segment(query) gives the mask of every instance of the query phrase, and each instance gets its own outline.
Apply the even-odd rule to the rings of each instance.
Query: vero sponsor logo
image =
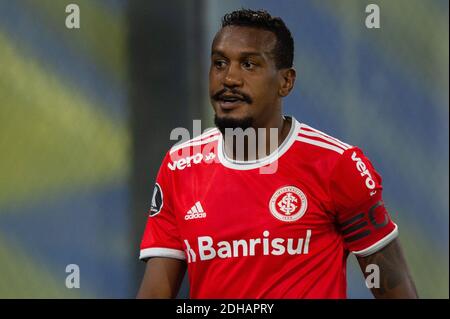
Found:
[[[366,177],[365,182],[366,187],[371,190],[373,190],[374,189],[376,185],[375,182],[372,177],[364,162],[363,162],[361,158],[357,157],[356,152],[353,152],[351,157],[354,162],[356,163],[356,167],[357,169],[360,173],[362,177]],[[376,192],[377,191],[372,191],[370,194],[371,196],[375,194]]]
[[[205,156],[201,153],[198,153],[192,156],[190,156],[176,160],[171,163],[168,164],[168,168],[173,171],[179,169],[177,170],[182,170],[186,168],[186,167],[190,167],[194,164],[200,164],[204,158],[206,162],[210,161],[215,158],[215,154],[212,152]]]

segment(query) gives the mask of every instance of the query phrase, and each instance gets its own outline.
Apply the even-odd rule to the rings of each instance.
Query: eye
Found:
[[[214,66],[218,69],[222,69],[226,64],[227,63],[223,60],[214,60],[213,62]]]
[[[254,69],[256,66],[256,64],[250,61],[246,61],[242,63],[243,68],[249,70]]]

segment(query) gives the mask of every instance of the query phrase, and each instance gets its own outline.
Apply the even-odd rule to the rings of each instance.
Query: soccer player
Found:
[[[372,274],[366,269],[379,269],[379,286],[375,282],[372,292],[376,298],[417,298],[417,293],[397,238],[398,228],[389,216],[383,203],[381,177],[360,149],[337,139],[282,113],[282,100],[293,88],[296,75],[293,65],[294,45],[290,32],[281,19],[272,17],[267,12],[241,9],[225,15],[222,20],[222,26],[212,42],[209,89],[217,127],[185,143],[176,145],[165,156],[157,176],[148,220],[141,244],[140,258],[148,263],[137,298],[175,298],[187,267],[191,298],[346,298],[346,260],[350,253],[355,254],[365,276]],[[244,154],[238,155],[235,137],[227,135],[227,129],[258,129],[258,137],[265,136],[265,153],[250,151],[252,144],[249,137],[244,139]],[[276,146],[271,148],[274,135]]]

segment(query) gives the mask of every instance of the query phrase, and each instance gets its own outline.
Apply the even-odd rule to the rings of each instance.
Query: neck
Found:
[[[267,156],[274,152],[283,142],[286,138],[290,130],[292,123],[292,119],[285,119],[280,113],[280,115],[264,125],[257,125],[244,131],[240,130],[234,131],[231,135],[225,132],[224,139],[224,151],[229,158],[239,161],[253,161]]]

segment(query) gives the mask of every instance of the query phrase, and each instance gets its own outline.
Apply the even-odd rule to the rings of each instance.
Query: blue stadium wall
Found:
[[[0,0],[0,298],[132,298],[141,275],[134,270],[130,256],[138,256],[138,247],[133,247],[131,238],[141,237],[131,225],[135,215],[146,212],[132,212],[129,177],[132,163],[132,136],[129,121],[129,107],[127,0],[59,0]],[[205,31],[203,35],[207,49],[223,13],[240,7],[263,8],[283,18],[293,33],[296,47],[295,64],[298,75],[295,91],[284,101],[285,113],[363,149],[383,178],[385,202],[393,218],[399,224],[400,235],[420,296],[431,298],[448,298],[448,214],[449,210],[448,131],[448,0],[375,1],[381,8],[381,29],[368,29],[364,27],[366,1],[266,1],[246,0],[242,1],[206,1]],[[371,298],[355,260],[352,256],[349,260],[349,296],[353,298]],[[72,31],[64,27],[65,8],[68,3],[78,3],[81,11],[81,29]],[[66,264],[79,264],[81,275],[81,288],[66,289]],[[201,74],[197,80],[206,82],[207,74]],[[205,101],[205,114],[212,114]],[[205,71],[209,53],[205,51]]]

